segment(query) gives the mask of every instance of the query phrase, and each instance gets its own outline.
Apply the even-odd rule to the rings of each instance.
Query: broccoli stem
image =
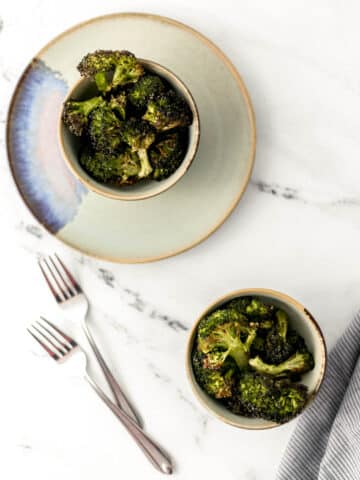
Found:
[[[258,356],[249,360],[249,365],[254,368],[257,372],[261,373],[275,376],[280,375],[287,372],[300,373],[304,373],[312,369],[314,365],[313,359],[312,355],[308,352],[297,352],[289,358],[283,362],[277,365],[268,364],[262,361],[262,359]]]
[[[287,315],[284,311],[280,310],[276,311],[276,315],[278,323],[278,331],[281,338],[282,336],[283,340],[285,340],[287,335],[288,325],[288,320]]]
[[[141,167],[139,172],[138,175],[139,178],[144,178],[150,175],[152,171],[153,170],[149,161],[148,156],[146,149],[139,149],[137,152],[138,156],[140,160]]]
[[[229,354],[235,361],[240,370],[247,368],[249,363],[249,354],[250,348],[257,334],[256,330],[249,331],[246,341],[242,344],[243,343],[238,343],[233,347],[229,349]]]
[[[238,346],[229,350],[229,354],[235,361],[240,370],[247,368],[249,360],[249,355],[241,345]]]
[[[93,110],[103,103],[103,99],[99,96],[97,96],[81,102],[73,102],[74,105],[79,105],[83,110],[84,115],[87,117],[92,111]]]
[[[109,89],[109,85],[106,72],[97,72],[94,77],[97,87],[100,92],[105,92]]]
[[[250,330],[250,331],[247,338],[245,342],[245,348],[248,353],[250,350],[250,348],[257,335],[257,331],[255,330]]]

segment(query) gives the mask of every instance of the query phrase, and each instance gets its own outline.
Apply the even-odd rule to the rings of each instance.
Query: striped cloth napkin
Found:
[[[360,480],[360,330],[360,313],[358,313],[343,335],[338,341],[329,356],[327,372],[322,386],[316,398],[312,404],[300,418],[294,433],[288,445],[277,475],[277,480]]]

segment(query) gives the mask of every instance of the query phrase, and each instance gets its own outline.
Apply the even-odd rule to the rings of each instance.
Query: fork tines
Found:
[[[54,256],[43,257],[38,260],[38,263],[42,273],[55,299],[59,304],[83,292],[81,288],[59,257],[56,253]]]
[[[50,356],[56,360],[62,360],[69,352],[77,347],[77,343],[52,323],[43,317],[40,317],[40,319],[31,325],[27,330],[32,336],[44,349]]]

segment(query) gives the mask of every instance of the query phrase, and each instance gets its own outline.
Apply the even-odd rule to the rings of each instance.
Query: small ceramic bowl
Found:
[[[191,358],[197,327],[202,318],[213,311],[234,298],[244,296],[256,296],[266,303],[270,303],[284,310],[288,315],[290,324],[305,340],[307,346],[313,355],[315,364],[314,369],[302,376],[301,382],[307,386],[309,390],[309,401],[307,405],[313,400],[319,390],[321,384],[325,373],[327,356],[324,338],[319,326],[308,310],[298,302],[285,294],[276,291],[264,289],[243,289],[231,293],[222,297],[208,307],[201,315],[195,323],[191,331],[187,346],[186,359],[186,368],[189,381],[195,395],[205,408],[213,415],[224,422],[236,427],[252,430],[273,428],[279,426],[277,423],[257,418],[250,418],[234,414],[204,392],[198,384],[194,376]]]
[[[58,133],[60,147],[64,158],[68,166],[74,175],[89,189],[99,194],[113,199],[122,200],[141,200],[155,196],[167,190],[171,187],[176,184],[189,168],[196,154],[198,148],[200,137],[200,124],[198,111],[194,99],[185,84],[173,73],[165,67],[150,60],[138,59],[147,71],[158,75],[164,79],[176,92],[186,100],[193,114],[193,121],[189,129],[189,142],[187,151],[182,163],[176,171],[168,178],[162,181],[146,180],[130,186],[111,186],[103,184],[95,180],[86,173],[78,162],[78,154],[80,146],[79,138],[71,134],[62,121],[61,114],[59,118]],[[80,79],[69,92],[64,102],[70,99],[77,100],[81,100],[98,94],[94,80],[84,79]]]

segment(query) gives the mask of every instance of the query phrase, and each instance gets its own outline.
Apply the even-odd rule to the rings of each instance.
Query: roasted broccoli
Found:
[[[256,298],[252,298],[249,304],[246,306],[245,313],[249,318],[254,319],[260,319],[271,318],[274,312],[274,306],[272,305],[263,303],[263,302]]]
[[[159,131],[169,130],[178,127],[184,127],[189,126],[192,122],[192,113],[187,103],[172,90],[162,94],[153,99],[148,102],[147,109],[142,118],[150,123]]]
[[[147,122],[134,118],[132,118],[124,123],[122,135],[123,141],[129,145],[133,151],[137,152],[141,163],[141,169],[138,175],[139,178],[148,177],[152,171],[152,167],[149,161],[147,150],[154,141],[156,135],[154,130]]]
[[[101,152],[103,151],[97,152],[87,148],[82,151],[79,159],[80,163],[84,169],[90,176],[99,181],[117,184],[130,184],[134,182],[140,170],[140,161],[136,153],[127,148],[121,152],[112,154]]]
[[[248,364],[251,345],[256,336],[257,328],[249,327],[245,319],[234,310],[220,310],[214,312],[204,319],[199,326],[198,335],[198,350],[205,354],[210,354],[210,358],[211,368],[215,369],[220,368],[228,356],[232,357],[235,361],[239,369],[247,368]]]
[[[126,110],[127,100],[126,95],[124,92],[120,92],[120,93],[116,95],[112,95],[109,101],[109,105],[112,110],[118,113],[121,119],[124,120],[126,119]]]
[[[249,324],[257,324],[259,328],[268,329],[273,326],[273,319],[274,307],[271,305],[265,304],[258,299],[253,297],[246,296],[244,297],[239,297],[232,300],[227,304],[227,308],[233,308],[240,313],[244,315],[248,318]]]
[[[147,106],[149,100],[154,98],[160,94],[165,90],[164,84],[159,76],[153,75],[145,75],[137,81],[131,89],[128,94],[129,101],[138,109],[145,109]]]
[[[284,423],[299,414],[305,406],[308,397],[307,393],[307,389],[304,385],[292,383],[288,381],[280,381],[266,375],[250,372],[244,372],[241,377],[240,380],[234,389],[235,393],[227,400],[227,404],[230,410],[234,413],[251,417],[258,417],[270,420],[279,423]]]
[[[65,103],[63,108],[62,119],[65,125],[69,128],[70,132],[77,136],[81,136],[88,124],[88,119],[91,112],[96,108],[100,106],[105,104],[104,100],[99,96],[82,101],[69,100]]]
[[[154,143],[149,151],[150,161],[153,168],[153,174],[152,176],[155,180],[160,181],[167,178],[177,170],[183,160],[186,148],[186,145],[184,137],[180,132],[172,132],[163,135],[158,142]]]
[[[193,351],[192,361],[193,369],[195,377],[200,386],[211,396],[218,399],[231,397],[232,391],[236,376],[234,365],[230,362],[223,367],[221,371],[216,371],[204,368],[204,355],[197,351]]]
[[[222,404],[236,414],[252,417],[258,417],[282,423],[296,416],[305,406],[308,396],[307,387],[297,382],[301,380],[301,375],[311,370],[314,366],[313,356],[308,350],[302,337],[289,327],[287,314],[273,305],[264,303],[258,298],[247,296],[234,299],[202,318],[198,325],[194,347],[193,362],[195,376],[200,386],[211,395],[222,400]],[[281,362],[267,362],[266,358],[272,356],[272,348],[276,358],[291,350],[293,355],[287,357]],[[206,382],[213,386],[213,391],[220,389],[220,393],[216,397]],[[283,348],[288,344],[292,346]]]
[[[306,373],[314,367],[314,363],[312,354],[307,351],[302,352],[297,352],[293,355],[283,362],[277,365],[267,364],[258,356],[249,360],[249,365],[253,368],[260,373],[264,373],[269,375],[276,376],[287,374],[296,373],[294,374],[302,373]]]
[[[122,124],[110,107],[106,104],[94,110],[91,114],[89,119],[89,123],[87,131],[88,136],[93,149],[105,153],[114,153],[119,147],[122,142]]]
[[[265,345],[265,339],[263,335],[258,334],[254,340],[251,347],[250,357],[252,358],[258,356],[262,357],[264,353]]]
[[[281,310],[276,310],[276,321],[274,325],[267,335],[265,343],[265,351],[261,358],[269,364],[278,364],[284,361],[297,351],[300,351],[306,348],[305,343],[302,337],[289,327],[287,314]]]
[[[241,321],[245,326],[247,323],[247,319],[242,315],[233,309],[222,309],[222,308],[214,311],[202,318],[199,323],[197,331],[198,335],[198,339],[204,338],[208,336],[212,331],[215,327],[221,324],[233,321]]]
[[[98,50],[93,53],[89,53],[82,59],[77,68],[83,77],[94,77],[97,87],[100,92],[106,92],[118,86],[122,86],[131,83],[135,83],[144,73],[144,68],[132,53],[124,51]]]
[[[64,104],[62,114],[63,122],[71,133],[80,137],[79,162],[88,173],[99,182],[115,185],[132,184],[147,178],[151,180],[162,180],[169,177],[179,166],[185,157],[188,141],[188,129],[184,129],[192,123],[192,113],[186,102],[178,96],[168,83],[150,69],[146,70],[140,61],[129,51],[98,50],[84,56],[77,67],[82,77],[87,80],[84,84],[85,88],[89,87],[88,91],[96,89],[98,96],[85,100],[69,100]],[[169,129],[173,130],[170,134],[162,132]]]
[[[226,307],[224,308],[232,308],[244,315],[246,314],[246,308],[250,305],[252,298],[253,297],[245,296],[243,297],[238,297],[232,300],[224,306]]]

